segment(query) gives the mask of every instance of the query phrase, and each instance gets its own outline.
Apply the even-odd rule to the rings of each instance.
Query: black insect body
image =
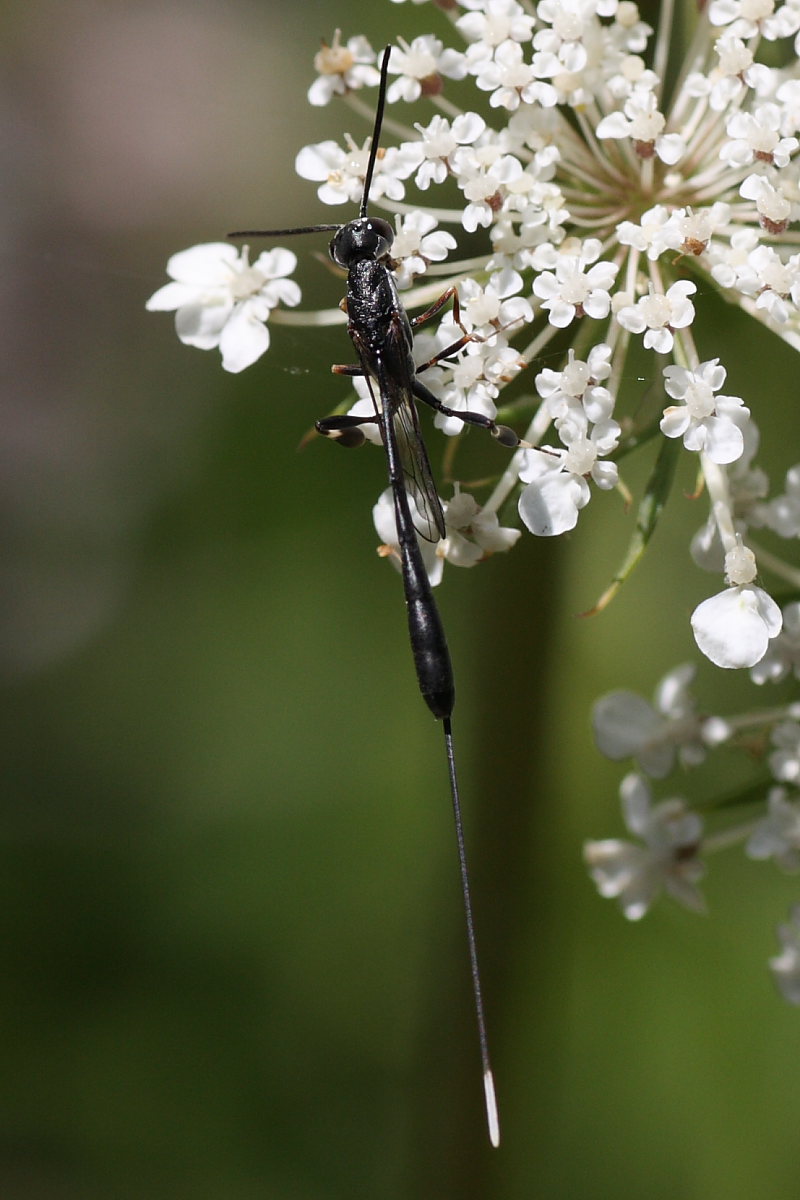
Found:
[[[476,339],[460,325],[457,293],[451,288],[420,316],[410,319],[401,301],[392,271],[391,249],[394,235],[389,222],[367,214],[370,187],[379,145],[391,48],[387,46],[383,55],[378,103],[359,216],[344,225],[322,225],[285,230],[243,231],[229,236],[285,236],[303,233],[331,231],[330,255],[348,273],[346,298],[342,305],[348,316],[348,331],[358,357],[358,364],[333,366],[333,373],[366,377],[375,411],[370,417],[336,416],[317,421],[317,431],[350,447],[364,441],[363,425],[377,422],[384,445],[394,508],[410,639],[420,690],[433,715],[443,723],[458,850],[472,980],[480,1044],[489,1132],[493,1146],[499,1145],[499,1130],[492,1072],[489,1059],[451,725],[455,694],[452,666],[444,630],[421,553],[417,535],[435,543],[446,536],[445,520],[419,426],[415,399],[441,413],[485,429],[509,449],[521,444],[515,432],[478,413],[449,410],[424,385],[418,375]],[[413,356],[413,328],[435,314],[452,298],[456,323],[462,328],[463,336],[426,363],[417,366]]]
[[[349,320],[348,330],[359,357],[362,370],[373,380],[380,399],[379,415],[393,497],[411,642],[421,693],[437,720],[451,717],[455,697],[453,675],[445,634],[420,552],[409,504],[407,486],[415,499],[422,534],[435,541],[446,536],[445,521],[418,426],[412,397],[416,373],[411,322],[399,299],[393,275],[385,263],[392,240],[391,228],[386,221],[364,217],[344,227],[330,245],[333,259],[348,269],[346,308]],[[331,421],[316,424],[321,433],[338,433]]]
[[[473,337],[467,334],[420,368],[413,358],[413,327],[438,311],[455,294],[452,289],[412,323],[402,304],[390,266],[393,230],[385,220],[364,215],[340,228],[329,246],[332,259],[348,271],[347,294],[344,306],[348,316],[348,332],[359,356],[360,366],[333,366],[334,373],[365,376],[374,383],[381,403],[375,405],[388,461],[389,477],[393,495],[410,632],[420,690],[436,719],[449,719],[454,706],[454,683],[446,640],[414,532],[433,542],[446,537],[445,521],[418,422],[414,397],[437,411],[485,428],[507,447],[520,444],[514,431],[477,413],[457,412],[444,406],[420,381],[417,373],[452,354]],[[357,426],[375,421],[375,417],[343,417],[326,418],[316,423],[318,432],[355,444],[362,439]],[[413,496],[418,514],[415,522],[411,516],[407,493]],[[370,172],[364,189],[366,198]],[[372,144],[377,148],[377,131]]]

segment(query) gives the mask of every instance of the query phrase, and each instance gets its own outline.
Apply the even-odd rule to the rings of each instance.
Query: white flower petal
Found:
[[[669,165],[673,165],[681,159],[686,152],[686,144],[683,138],[679,134],[661,135],[656,142],[656,146],[658,157],[665,163]]]
[[[712,462],[722,465],[731,464],[741,457],[744,447],[744,437],[741,429],[726,417],[709,417],[705,423],[706,434],[705,443],[705,451]]]
[[[239,258],[239,250],[230,243],[221,242],[197,245],[176,253],[170,257],[167,263],[167,273],[178,282],[195,287],[206,289],[226,286],[231,278],[231,269]]]
[[[699,648],[715,665],[730,669],[754,666],[765,654],[770,639],[780,632],[782,620],[780,608],[762,589],[749,586],[730,587],[702,602],[694,611],[691,622],[696,642]]]
[[[629,757],[636,757],[646,772],[654,778],[663,778],[669,773],[675,758],[674,748],[667,742],[659,740],[665,725],[663,717],[642,697],[630,691],[620,690],[603,695],[594,705],[592,716],[595,739],[601,752],[616,761]]]
[[[622,112],[614,112],[603,118],[598,124],[595,132],[597,136],[602,139],[611,138],[622,138],[627,137],[630,131],[630,123]]]
[[[562,472],[546,480],[528,484],[521,494],[518,503],[518,510],[523,521],[529,530],[537,536],[555,536],[576,527],[579,511],[590,499],[590,490],[585,480],[568,472]]]
[[[186,305],[177,310],[175,321],[177,335],[183,343],[202,349],[210,349],[218,347],[221,332],[234,309],[233,303],[229,301],[212,306],[200,304]]]
[[[197,298],[197,289],[192,286],[175,282],[171,282],[158,289],[148,300],[145,307],[147,311],[173,311],[185,305],[191,304]]]
[[[254,362],[269,348],[269,332],[266,325],[255,316],[250,306],[240,305],[226,324],[220,336],[220,346],[223,369],[233,373],[238,373]]]

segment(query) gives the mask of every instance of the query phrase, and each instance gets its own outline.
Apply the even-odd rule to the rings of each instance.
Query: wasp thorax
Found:
[[[348,268],[357,261],[366,259],[379,260],[388,254],[394,239],[394,233],[390,223],[381,218],[371,217],[360,217],[346,224],[339,229],[330,243],[329,251],[333,260],[342,267]]]

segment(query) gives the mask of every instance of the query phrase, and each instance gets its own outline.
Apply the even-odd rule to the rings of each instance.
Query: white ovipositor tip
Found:
[[[484,1085],[487,1117],[490,1140],[493,1147],[498,1149],[500,1141],[500,1132],[493,1076],[491,1070],[487,1070],[484,1075]]]

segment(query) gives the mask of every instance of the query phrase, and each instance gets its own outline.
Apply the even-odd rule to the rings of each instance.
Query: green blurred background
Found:
[[[574,536],[551,543],[525,537],[514,552],[473,571],[449,570],[439,594],[458,676],[456,724],[487,1010],[505,1141],[496,1154],[487,1145],[441,734],[416,693],[397,575],[376,557],[370,509],[384,482],[378,453],[346,454],[319,440],[297,453],[302,434],[342,396],[328,364],[351,357],[344,332],[273,328],[274,352],[239,378],[224,374],[218,358],[179,345],[169,316],[143,312],[173,250],[219,237],[230,227],[324,220],[312,185],[294,178],[294,153],[305,143],[367,130],[345,109],[312,110],[304,99],[319,38],[364,31],[374,43],[447,27],[431,6],[184,2],[5,4],[2,26],[4,143],[3,256],[2,618],[3,743],[0,1195],[18,1200],[448,1198],[782,1198],[797,1194],[800,1018],[776,996],[765,964],[797,884],[734,851],[710,862],[707,919],[663,902],[636,927],[598,897],[580,862],[583,839],[619,834],[618,769],[592,749],[590,703],[611,686],[650,691],[662,673],[694,653],[687,616],[716,583],[691,565],[686,544],[705,514],[687,461],[646,563],[603,616],[581,621],[622,557],[632,521],[613,494],[594,499]],[[753,404],[780,473],[798,457],[786,437],[797,371],[790,354],[703,294],[701,355],[724,355],[731,389]],[[733,758],[659,788],[706,798],[747,776],[749,766]],[[750,696],[745,680],[701,667],[699,688],[706,708],[729,713]],[[339,288],[305,245],[298,249],[305,307],[335,304]],[[641,488],[645,463],[631,462],[625,478]],[[770,411],[759,406],[768,361]]]

